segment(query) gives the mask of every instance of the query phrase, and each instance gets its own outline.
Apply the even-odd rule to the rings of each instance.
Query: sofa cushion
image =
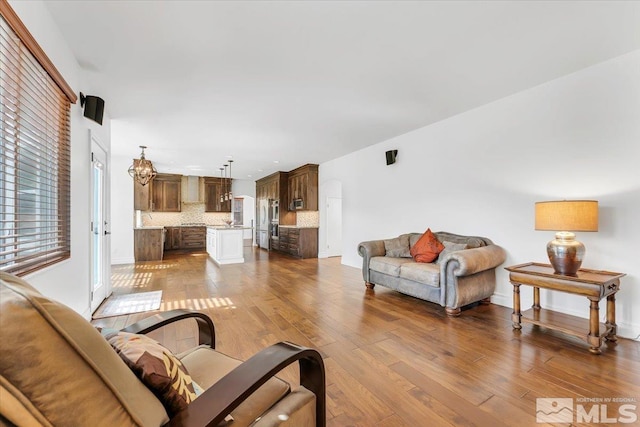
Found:
[[[422,237],[423,233],[410,233],[409,238],[410,248],[411,248],[416,244],[418,240]]]
[[[445,248],[439,255],[437,260],[436,263],[439,264],[443,261],[446,256],[450,253],[462,250],[467,249],[468,247],[466,243],[455,243],[447,241],[444,241],[443,244]]]
[[[192,379],[188,372],[177,357],[169,350],[153,339],[144,335],[119,331],[104,333],[105,337],[109,343],[116,351],[124,361],[149,389],[160,399],[171,417],[186,408],[191,401],[196,398],[196,393]]]
[[[382,273],[395,277],[399,277],[400,273],[400,267],[405,264],[414,262],[412,258],[390,257],[379,257],[372,257],[370,261],[369,266],[370,270],[376,271]]]
[[[410,250],[411,255],[416,262],[430,263],[436,259],[438,255],[444,248],[444,246],[428,228],[427,230],[423,235]]]
[[[464,243],[467,245],[467,249],[480,248],[478,247],[488,246],[485,238],[474,236],[466,236],[458,235],[446,232],[437,232],[433,234],[435,234],[439,241],[443,242],[447,241],[453,243]]]
[[[434,287],[440,287],[440,269],[438,265],[434,263],[421,263],[414,262],[403,264],[400,269],[400,278],[406,279]]]
[[[409,234],[403,234],[396,238],[384,240],[384,244],[386,253],[385,256],[392,257],[411,257],[409,245]]]

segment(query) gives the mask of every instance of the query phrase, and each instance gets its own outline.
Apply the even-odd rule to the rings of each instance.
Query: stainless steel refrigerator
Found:
[[[270,229],[272,217],[270,206],[270,201],[266,199],[260,199],[258,207],[258,215],[257,238],[258,246],[265,249],[270,250]]]

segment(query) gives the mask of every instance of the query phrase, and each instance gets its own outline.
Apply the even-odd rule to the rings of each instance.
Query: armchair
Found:
[[[0,271],[0,426],[75,426],[79,425],[160,426],[318,426],[325,426],[325,382],[323,361],[318,351],[282,341],[261,351],[245,362],[238,361],[215,350],[215,328],[210,318],[202,313],[180,310],[160,313],[126,328],[125,332],[143,334],[177,321],[197,321],[200,345],[177,356],[204,392],[170,419],[161,402],[135,375],[94,327],[71,309],[42,295],[23,280]],[[296,362],[300,368],[300,385],[295,389],[275,376],[283,368]],[[234,420],[225,424],[225,417],[230,414]]]

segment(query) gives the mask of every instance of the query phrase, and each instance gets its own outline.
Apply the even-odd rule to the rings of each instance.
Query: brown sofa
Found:
[[[437,239],[444,244],[445,249],[433,263],[418,263],[410,256],[410,250],[423,233],[408,233],[392,239],[368,241],[359,244],[358,251],[363,259],[362,274],[367,287],[371,289],[376,285],[381,285],[411,296],[439,304],[444,307],[448,316],[459,316],[462,307],[481,300],[488,302],[489,297],[494,293],[496,283],[495,268],[504,262],[506,256],[505,251],[487,238],[474,236],[466,236],[443,232],[435,232]]]
[[[283,342],[268,347],[243,363],[215,350],[215,329],[209,318],[205,314],[183,310],[160,313],[126,328],[127,332],[144,334],[175,321],[197,321],[200,345],[177,356],[192,378],[204,389],[203,393],[170,419],[162,403],[138,378],[94,327],[71,309],[44,296],[22,280],[6,273],[0,273],[0,426],[183,426],[226,425],[224,419],[233,416],[230,426],[325,426],[324,365],[318,351]],[[300,385],[292,390],[289,384],[273,376],[294,361],[300,363]]]

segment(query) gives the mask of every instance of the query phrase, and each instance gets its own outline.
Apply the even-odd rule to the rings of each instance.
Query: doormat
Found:
[[[96,319],[124,315],[160,309],[162,295],[162,291],[153,291],[151,292],[146,292],[118,295],[114,295],[108,298],[99,308],[92,317]]]

